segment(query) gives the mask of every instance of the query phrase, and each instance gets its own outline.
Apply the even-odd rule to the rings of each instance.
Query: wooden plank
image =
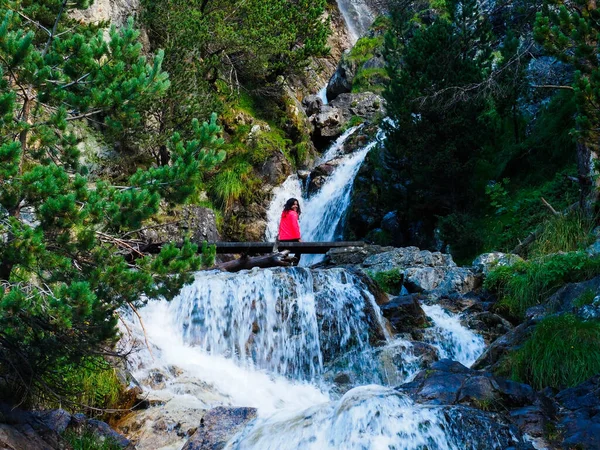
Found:
[[[288,250],[292,253],[297,252],[303,254],[324,254],[329,250],[333,248],[358,247],[362,247],[366,244],[361,241],[341,241],[339,242],[279,242],[277,245],[277,251]],[[228,253],[235,254],[239,253],[252,254],[265,254],[273,252],[275,242],[210,242],[207,244],[216,246],[216,252],[220,254]]]

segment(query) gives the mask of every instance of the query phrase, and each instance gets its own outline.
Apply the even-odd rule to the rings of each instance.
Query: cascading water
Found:
[[[375,17],[365,0],[337,0],[338,7],[343,17],[353,45],[368,29],[373,22]]]
[[[411,379],[420,368],[421,358],[415,355],[411,341],[390,337],[374,297],[358,275],[344,269],[312,269],[298,267],[245,271],[235,274],[208,271],[197,273],[194,283],[184,288],[172,303],[154,302],[139,311],[147,332],[135,317],[131,317],[123,333],[142,343],[147,338],[153,355],[143,348],[128,358],[137,379],[155,379],[154,373],[165,374],[163,384],[146,383],[144,388],[166,408],[183,408],[187,413],[223,405],[258,407],[258,418],[227,444],[226,448],[242,450],[345,449],[353,450],[466,449],[468,444],[448,435],[447,418],[439,408],[415,404],[403,394],[391,388]],[[302,199],[301,231],[305,241],[329,241],[339,238],[354,179],[367,153],[377,144],[377,140],[351,154],[343,155],[343,144],[359,127],[353,127],[345,132],[324,154],[316,164],[335,161],[336,167],[318,192],[309,198],[303,195],[303,185],[295,174],[276,190],[268,213],[267,241],[275,240],[282,206],[290,196]],[[449,357],[468,365],[483,351],[483,340],[464,328],[456,317],[435,306],[423,305],[435,325],[426,338],[442,357]],[[373,19],[362,0],[339,0],[338,4],[356,41]],[[179,438],[159,448],[173,450],[180,449],[184,438]],[[303,255],[302,266],[317,262],[313,255]],[[160,446],[150,438],[151,443],[140,448],[155,450]],[[159,418],[167,417],[169,413],[161,412]]]

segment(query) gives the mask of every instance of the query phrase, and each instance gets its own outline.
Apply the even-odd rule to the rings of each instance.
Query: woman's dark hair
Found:
[[[285,205],[283,210],[284,212],[292,210],[292,207],[296,201],[298,203],[298,207],[297,211],[298,217],[301,213],[301,211],[300,204],[296,198],[290,198],[290,199],[286,201]]]

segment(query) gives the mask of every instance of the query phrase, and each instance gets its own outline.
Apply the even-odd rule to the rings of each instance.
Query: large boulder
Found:
[[[344,54],[341,59],[335,72],[331,77],[327,85],[326,94],[328,100],[331,101],[343,93],[349,93],[352,88],[352,84],[358,68],[356,63],[350,60],[346,54]]]
[[[227,442],[249,422],[257,416],[257,408],[241,407],[217,407],[207,412],[202,419],[197,431],[191,436],[184,446],[182,450],[220,450],[224,448]]]
[[[343,117],[343,123],[349,121],[354,115],[370,121],[378,117],[384,117],[386,114],[386,102],[381,96],[371,92],[362,92],[360,93],[344,93],[339,95],[336,99],[331,102],[331,106],[337,108],[341,113]]]
[[[473,269],[477,272],[486,275],[493,269],[497,267],[507,266],[511,266],[518,262],[523,260],[520,256],[512,254],[508,254],[500,252],[490,252],[478,256],[472,263]]]
[[[491,411],[504,411],[508,408],[521,407],[533,404],[538,397],[536,393],[530,386],[494,376],[488,372],[483,372],[467,368],[458,362],[445,359],[432,363],[429,369],[419,372],[413,381],[401,385],[398,389],[408,393],[414,400],[420,403],[454,405],[460,404],[472,406]]]

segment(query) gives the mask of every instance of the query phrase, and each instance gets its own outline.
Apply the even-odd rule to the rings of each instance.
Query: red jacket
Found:
[[[298,214],[295,211],[292,210],[288,211],[283,211],[281,217],[279,228],[279,240],[285,240],[300,239],[301,237],[300,233],[299,220]]]

